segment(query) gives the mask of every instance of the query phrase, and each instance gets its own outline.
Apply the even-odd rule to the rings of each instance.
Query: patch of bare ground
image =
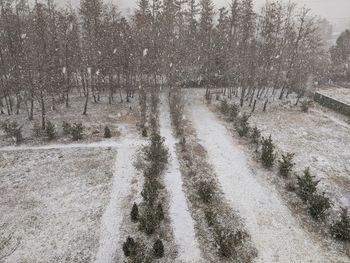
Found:
[[[204,148],[200,145],[194,129],[191,122],[191,114],[186,110],[181,125],[183,129],[183,138],[177,145],[177,155],[179,159],[182,176],[184,184],[183,186],[187,197],[190,210],[195,223],[196,236],[200,244],[204,260],[207,262],[253,262],[257,252],[252,243],[250,237],[246,231],[244,224],[239,216],[226,202],[224,195],[221,190],[216,176],[212,168],[207,161],[207,153]],[[228,244],[220,246],[218,234],[219,230],[225,232],[225,239],[233,238],[229,234],[235,233],[234,241],[233,248],[223,247]],[[207,184],[210,188],[207,194],[211,196],[211,200],[205,204],[198,190],[200,184]],[[225,249],[231,249],[232,255],[223,255]]]
[[[0,251],[0,261],[8,263],[29,262],[93,262],[98,248],[100,221],[104,210],[108,202],[112,183],[111,182],[115,152],[106,148],[94,149],[74,149],[41,150],[16,152],[3,152],[0,156],[0,222],[1,242],[10,238],[8,243],[4,249]]]

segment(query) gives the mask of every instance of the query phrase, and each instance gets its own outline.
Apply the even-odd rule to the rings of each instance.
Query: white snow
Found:
[[[165,98],[163,97],[160,109],[160,130],[161,136],[165,137],[165,143],[169,150],[170,157],[168,169],[165,178],[165,183],[171,197],[170,206],[170,215],[172,222],[175,239],[178,249],[178,260],[182,262],[201,262],[201,259],[199,247],[194,230],[194,223],[190,214],[183,188],[183,182],[181,177],[180,166],[176,154],[176,140],[172,133],[169,107]]]
[[[207,151],[209,157],[220,183],[225,196],[233,209],[237,210],[245,221],[248,230],[259,253],[257,262],[349,262],[340,256],[325,250],[308,235],[301,227],[291,213],[291,212],[281,200],[276,190],[258,177],[255,171],[250,168],[244,155],[228,131],[202,103],[192,101],[190,105],[193,118],[193,124],[197,131],[200,142]]]
[[[140,145],[140,141],[134,138],[132,139],[129,138],[122,141],[122,142],[118,148],[114,173],[113,183],[111,195],[109,203],[103,215],[102,220],[100,238],[100,244],[95,262],[98,263],[109,263],[113,262],[115,254],[118,248],[119,235],[119,231],[123,216],[122,209],[124,200],[130,192],[131,188],[131,181],[136,171],[134,167],[132,159]]]

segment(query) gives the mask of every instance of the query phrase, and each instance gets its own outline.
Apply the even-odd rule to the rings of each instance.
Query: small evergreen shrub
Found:
[[[137,254],[137,244],[134,240],[134,239],[129,236],[128,235],[126,242],[123,243],[123,250],[125,257],[129,257],[134,256]]]
[[[137,222],[139,219],[139,214],[138,207],[136,203],[134,203],[131,211],[131,214],[130,214],[132,222]]]
[[[41,126],[37,123],[35,122],[33,126],[33,132],[34,136],[38,138],[42,136],[43,134],[43,132]]]
[[[82,124],[83,123],[74,123],[71,128],[71,134],[72,138],[74,141],[81,140],[83,137],[83,132],[84,128]]]
[[[235,121],[239,113],[239,109],[238,105],[234,104],[233,103],[230,107],[229,112],[229,120],[233,122],[234,121]]]
[[[298,194],[303,201],[306,202],[310,199],[311,196],[315,194],[317,190],[317,186],[319,182],[315,180],[315,176],[312,176],[310,173],[310,169],[308,168],[306,168],[304,172],[303,176],[297,176],[297,190]]]
[[[324,195],[326,194],[322,193],[323,194],[314,194],[308,198],[308,208],[309,212],[313,218],[317,220],[321,219],[325,219],[324,218],[327,212],[331,207],[331,203],[329,198]]]
[[[12,121],[5,121],[1,126],[2,130],[5,132],[6,136],[13,139],[15,143],[19,143],[22,142],[23,139],[22,134],[22,126],[20,126],[16,121],[10,122]]]
[[[249,121],[250,115],[246,113],[242,113],[244,114],[239,118],[237,130],[240,137],[242,137],[247,136],[250,130]]]
[[[161,170],[163,169],[168,162],[168,151],[164,145],[164,143],[165,139],[158,134],[156,133],[152,133],[151,137],[151,141],[149,146],[145,148],[144,152],[146,161],[151,162],[149,163],[157,164]]]
[[[226,99],[225,99],[221,101],[220,106],[220,112],[225,115],[228,115],[230,110],[230,107]]]
[[[346,208],[342,208],[342,213],[341,211],[340,219],[331,226],[331,232],[333,237],[342,241],[350,241],[350,217],[347,209]]]
[[[65,121],[64,120],[62,126],[64,135],[70,135],[71,133],[71,128],[72,128],[71,124]]]
[[[164,220],[164,215],[163,208],[161,203],[159,203],[156,210],[156,215],[159,222],[162,222],[160,221]]]
[[[308,112],[311,105],[311,101],[307,100],[304,100],[301,105],[301,108],[302,112],[308,113],[306,112]]]
[[[203,203],[210,203],[214,195],[214,193],[213,188],[211,183],[202,181],[198,185],[198,195]]]
[[[148,135],[148,133],[146,128],[143,128],[142,131],[142,135],[143,137],[147,137]]]
[[[275,147],[272,141],[271,135],[270,134],[269,138],[265,139],[266,138],[262,138],[262,148],[261,159],[263,164],[266,168],[270,168],[273,167],[275,161],[276,155],[274,151],[275,149]]]
[[[157,240],[156,241],[153,246],[153,253],[156,258],[162,258],[164,255],[164,247],[163,242],[159,239]]]
[[[104,129],[104,138],[111,138],[112,136],[111,135],[111,131],[109,127],[107,125]]]
[[[294,155],[296,154],[292,153],[287,153],[286,155],[282,154],[282,158],[283,159],[279,160],[279,171],[282,176],[287,177],[289,176],[295,165],[295,164],[293,161]]]
[[[204,213],[206,221],[209,227],[211,227],[215,225],[216,221],[216,216],[214,212],[209,209],[206,209]]]
[[[260,140],[261,136],[261,132],[256,126],[252,129],[251,136],[252,141],[254,144],[258,144]]]
[[[150,204],[154,204],[154,203],[158,196],[159,191],[161,186],[159,182],[157,180],[153,179],[149,179],[145,181],[143,189],[141,193],[141,195],[145,201],[149,203]]]
[[[152,235],[154,232],[158,227],[160,222],[159,221],[158,216],[153,206],[147,206],[144,212],[140,218],[139,223],[140,221],[139,229],[144,232],[148,235]]]
[[[217,226],[215,230],[215,241],[218,248],[218,252],[220,257],[227,258],[229,258],[233,256],[236,256],[237,252],[237,246],[239,246],[244,241],[245,237],[244,233],[240,231],[236,233],[227,228],[221,227],[222,226]]]
[[[48,138],[48,140],[52,140],[56,138],[57,134],[56,126],[52,123],[49,121],[48,121],[46,126],[46,130],[45,131]]]

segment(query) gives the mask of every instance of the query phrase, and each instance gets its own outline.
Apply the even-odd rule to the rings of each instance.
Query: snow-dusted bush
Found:
[[[218,252],[221,257],[225,258],[229,258],[236,255],[237,253],[237,247],[241,245],[244,242],[246,234],[245,233],[241,231],[237,231],[236,233],[232,231],[228,228],[225,228],[218,225],[218,226],[215,227],[215,241],[218,248]]]
[[[19,143],[23,140],[22,133],[22,126],[20,126],[16,121],[10,122],[12,121],[5,121],[1,126],[2,129],[8,137],[13,139],[15,143]]]
[[[48,138],[48,140],[52,140],[56,138],[57,136],[57,131],[56,127],[52,122],[48,121],[46,125],[46,127],[45,131]]]
[[[155,179],[149,179],[145,181],[143,189],[141,193],[142,196],[144,200],[145,201],[150,204],[154,204],[158,196],[159,191],[161,186],[159,182]]]
[[[74,141],[81,140],[83,137],[83,132],[84,128],[82,124],[83,123],[74,123],[71,127],[71,134],[72,138]]]
[[[293,161],[294,155],[296,154],[292,153],[288,153],[286,154],[282,154],[282,156],[281,160],[277,161],[279,162],[279,171],[282,176],[287,177],[289,176],[295,165],[295,164]]]
[[[234,103],[234,104],[231,105],[229,111],[229,120],[233,122],[234,121],[235,121],[239,113],[239,107],[238,105]]]
[[[221,101],[220,106],[219,108],[221,113],[225,115],[228,115],[230,111],[230,107],[229,104],[226,99],[225,99]]]
[[[162,170],[168,162],[168,151],[164,144],[165,139],[162,137],[157,133],[152,133],[150,140],[151,140],[149,146],[144,149],[145,157],[146,161],[158,166]]]
[[[43,131],[41,126],[36,121],[33,125],[33,129],[32,130],[35,137],[38,138],[42,136],[43,136]]]
[[[142,135],[143,137],[147,137],[148,135],[147,129],[144,127],[142,130]]]
[[[209,208],[204,211],[205,219],[209,227],[215,226],[214,225],[216,222],[216,214]]]
[[[157,218],[159,221],[160,223],[163,219],[164,221],[164,216],[163,207],[161,203],[159,203],[156,209],[156,212]]]
[[[144,211],[139,220],[140,223],[139,228],[140,230],[144,232],[148,235],[152,235],[154,232],[159,226],[160,221],[156,210],[153,206],[148,205],[148,206],[145,207]]]
[[[272,141],[271,135],[270,134],[269,138],[262,138],[262,149],[261,158],[263,165],[267,168],[271,168],[274,164],[276,156],[275,151],[275,146]]]
[[[339,220],[332,224],[331,229],[332,236],[340,240],[345,241],[350,241],[350,217],[347,209],[346,208],[342,208],[342,211]]]
[[[131,219],[133,222],[137,222],[139,219],[139,214],[138,207],[136,203],[134,203],[130,214]]]
[[[138,246],[134,239],[132,237],[128,236],[126,242],[123,243],[123,250],[125,257],[135,256],[137,252],[137,248]]]
[[[111,138],[112,137],[110,128],[107,126],[105,126],[104,131],[104,138]]]
[[[317,186],[319,182],[315,180],[315,176],[312,176],[309,168],[306,168],[304,172],[303,176],[297,176],[297,190],[298,194],[304,202],[307,202],[310,198],[311,196],[315,194],[317,190]]]
[[[206,181],[202,181],[198,183],[197,192],[198,190],[198,195],[200,199],[202,202],[207,204],[207,203],[211,202],[212,199],[214,195],[214,190],[212,184],[212,183]]]
[[[301,105],[301,108],[302,112],[308,113],[306,112],[308,112],[312,102],[309,100],[304,100]]]
[[[323,193],[321,194],[314,194],[309,197],[308,202],[308,209],[310,214],[313,218],[317,220],[321,219],[325,219],[324,218],[327,212],[331,207],[331,203],[329,198],[324,195],[326,194]]]
[[[253,143],[258,144],[260,141],[261,135],[261,131],[255,126],[252,130],[251,134],[251,138]]]
[[[163,242],[159,239],[157,239],[153,246],[153,253],[156,258],[162,258],[164,255],[164,247]]]
[[[71,130],[72,126],[69,122],[63,121],[63,122],[62,126],[64,135],[69,135],[71,134]]]
[[[246,113],[243,113],[241,117],[240,115],[238,122],[237,123],[237,131],[239,135],[240,136],[242,137],[247,136],[250,130],[249,121],[250,115]]]

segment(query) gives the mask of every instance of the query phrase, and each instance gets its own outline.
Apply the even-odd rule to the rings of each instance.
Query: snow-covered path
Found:
[[[329,251],[325,250],[308,235],[301,227],[291,213],[291,211],[284,205],[275,189],[259,178],[249,166],[243,152],[239,148],[227,129],[203,103],[191,101],[190,107],[193,119],[193,123],[198,135],[200,142],[207,151],[210,161],[218,178],[225,196],[233,209],[237,210],[245,221],[248,230],[259,253],[257,262],[327,262],[348,262],[348,259]]]
[[[98,251],[95,262],[98,263],[112,263],[118,247],[120,226],[123,218],[124,213],[122,212],[123,202],[131,190],[131,181],[136,170],[133,164],[133,157],[141,144],[141,141],[136,138],[130,138],[121,140],[117,149],[116,164],[115,163],[113,182],[110,200],[102,217],[100,236],[100,242]]]
[[[29,150],[44,150],[61,149],[82,148],[82,149],[87,148],[107,148],[109,147],[114,148],[119,146],[122,144],[118,141],[114,141],[106,140],[105,141],[90,143],[81,143],[59,144],[50,144],[39,146],[28,146],[24,145],[14,146],[8,146],[0,148],[0,152],[18,151]]]
[[[170,117],[170,110],[167,101],[163,96],[160,111],[160,133],[165,139],[165,143],[169,150],[170,158],[168,168],[165,175],[165,181],[166,187],[170,195],[170,216],[172,223],[175,239],[178,249],[178,261],[186,263],[193,263],[202,262],[199,247],[199,245],[195,236],[194,227],[194,223],[189,211],[184,191],[182,187],[183,183],[181,176],[179,163],[176,154],[176,140],[173,135],[172,132]]]

